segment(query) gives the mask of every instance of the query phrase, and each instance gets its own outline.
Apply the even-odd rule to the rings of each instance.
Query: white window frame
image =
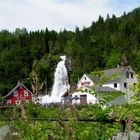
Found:
[[[13,92],[13,96],[16,97],[18,96],[18,90],[16,90]]]
[[[19,105],[20,104],[20,100],[16,100],[16,105]]]
[[[16,100],[16,104],[20,104],[20,100]]]
[[[7,104],[11,104],[11,100],[7,100],[6,102]]]
[[[27,97],[29,96],[29,94],[28,90],[24,90],[24,96]]]

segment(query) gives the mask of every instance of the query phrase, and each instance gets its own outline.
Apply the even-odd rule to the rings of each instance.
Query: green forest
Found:
[[[54,76],[54,72],[57,64],[60,60],[59,55],[65,55],[71,60],[70,81],[70,85],[75,85],[79,77],[85,73],[89,73],[96,70],[102,70],[115,67],[119,64],[120,65],[130,65],[138,74],[140,69],[140,8],[138,8],[127,14],[125,13],[119,18],[114,15],[107,15],[105,19],[100,15],[96,22],[92,22],[91,27],[84,27],[81,31],[77,26],[74,31],[68,31],[65,29],[59,32],[53,30],[49,31],[47,27],[45,30],[32,31],[28,31],[25,28],[21,29],[17,28],[14,32],[9,32],[8,30],[4,30],[0,31],[0,92],[1,96],[6,95],[16,84],[18,80],[24,81],[23,82],[31,91],[32,89],[31,85],[36,75],[38,80],[38,84],[43,83],[45,84],[39,89],[38,93],[43,93],[47,90],[48,92],[52,86]]]

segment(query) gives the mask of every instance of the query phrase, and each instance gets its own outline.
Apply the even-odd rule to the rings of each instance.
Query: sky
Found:
[[[47,27],[50,30],[54,30],[59,31],[65,29],[74,31],[76,26],[77,26],[81,29],[84,27],[89,27],[93,21],[97,21],[99,16],[100,15],[106,18],[106,17],[108,13],[111,17],[113,13],[114,14],[118,17],[122,16],[125,10],[126,14],[127,13],[140,6],[140,0],[0,0],[0,30],[6,29],[10,31],[14,31],[17,28],[25,28],[29,31],[32,31],[44,29]]]

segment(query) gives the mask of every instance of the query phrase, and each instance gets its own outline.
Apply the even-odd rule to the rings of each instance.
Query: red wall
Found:
[[[16,90],[18,91],[18,96],[14,96],[13,94],[14,92],[10,94],[12,95],[10,95],[5,98],[7,104],[7,100],[11,100],[11,104],[16,104],[17,99],[18,100],[22,100],[21,99],[25,101],[33,100],[32,99],[32,93],[28,91],[28,96],[24,96],[24,91],[27,89],[23,87],[22,88],[18,87]]]

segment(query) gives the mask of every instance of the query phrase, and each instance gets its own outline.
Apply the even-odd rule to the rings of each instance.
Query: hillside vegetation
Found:
[[[7,94],[12,87],[16,84],[18,80],[22,80],[27,87],[31,90],[31,83],[34,78],[33,73],[38,77],[38,83],[44,83],[44,85],[40,92],[43,93],[47,84],[47,90],[52,87],[53,80],[53,76],[56,65],[59,60],[59,56],[64,54],[71,59],[72,63],[72,70],[70,74],[70,80],[72,84],[76,83],[78,78],[84,73],[89,73],[95,70],[105,69],[110,68],[116,67],[117,64],[124,65],[131,65],[136,72],[139,72],[140,68],[140,8],[138,8],[127,14],[124,13],[121,17],[117,18],[114,14],[111,18],[108,14],[106,19],[103,19],[100,15],[97,22],[92,22],[92,25],[89,27],[84,27],[81,31],[77,26],[74,32],[65,30],[59,32],[53,31],[55,30],[49,31],[46,27],[46,30],[37,31],[33,31],[29,32],[25,28],[21,29],[17,29],[12,33],[6,30],[2,30],[0,33],[0,92],[1,96]]]

